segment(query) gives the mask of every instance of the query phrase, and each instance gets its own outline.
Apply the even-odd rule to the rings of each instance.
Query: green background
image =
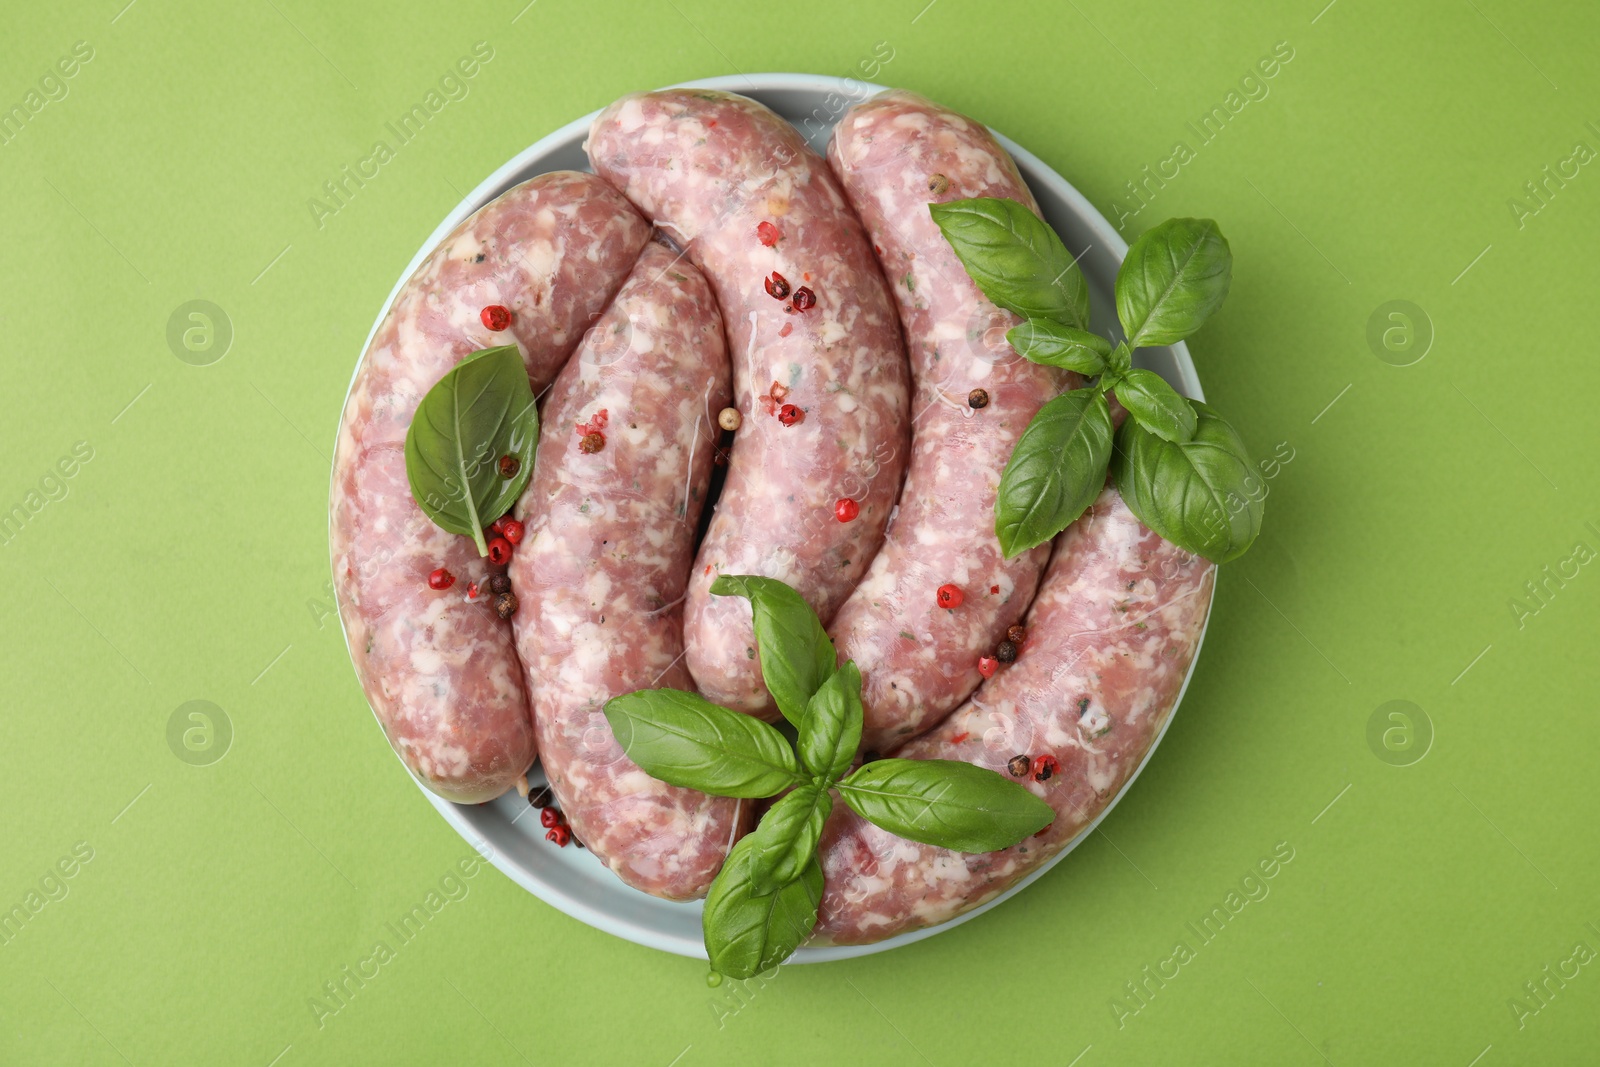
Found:
[[[94,854],[0,951],[0,1063],[359,1063],[363,1062],[892,1063],[1593,1063],[1600,965],[1562,962],[1600,948],[1593,650],[1600,572],[1575,545],[1600,547],[1592,332],[1600,178],[1593,164],[1531,201],[1522,186],[1600,139],[1593,4],[1523,6],[1504,0],[1166,3],[1145,11],[1103,0],[1001,4],[965,0],[737,5],[502,0],[400,7],[259,0],[234,5],[101,0],[9,11],[0,44],[0,107],[18,103],[82,39],[94,55],[0,152],[0,507],[44,503],[0,548],[4,816],[0,910],[21,902],[80,841]],[[856,72],[875,53],[893,52],[876,80],[916,89],[993,125],[1041,155],[1110,215],[1129,182],[1185,141],[1195,155],[1124,231],[1181,213],[1218,218],[1237,257],[1231,299],[1191,345],[1207,390],[1264,457],[1280,451],[1260,543],[1222,573],[1205,651],[1180,715],[1141,780],[1098,832],[1035,887],[983,918],[908,949],[712,990],[702,964],[631,945],[567,919],[487,868],[335,1016],[318,1021],[307,1003],[468,853],[381,744],[330,612],[325,515],[331,445],[348,378],[375,312],[418,245],[465,191],[538,136],[629,91],[736,71]],[[495,57],[422,133],[319,229],[306,204],[481,39]],[[235,335],[223,359],[196,367],[168,346],[168,317],[197,297],[221,306]],[[199,767],[176,758],[166,727],[188,700],[213,701],[234,732],[224,759]],[[1189,129],[1281,41],[1294,55],[1209,145]],[[1294,857],[1209,945],[1188,930],[1282,842]],[[1120,1025],[1112,1000],[1182,939],[1196,956]],[[1368,343],[1369,319],[1391,300],[1413,301],[1411,348]],[[1416,705],[1398,732],[1369,743],[1369,719],[1392,699]]]

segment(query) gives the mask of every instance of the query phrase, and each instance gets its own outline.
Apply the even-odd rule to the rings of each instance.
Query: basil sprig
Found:
[[[1231,278],[1231,251],[1214,220],[1171,218],[1141,235],[1130,248],[1116,278],[1115,305],[1126,341],[1116,344],[1087,331],[1087,287],[1081,304],[1046,297],[1062,280],[1058,265],[1070,256],[1046,224],[1019,202],[984,198],[929,205],[931,214],[976,285],[991,301],[1027,319],[1006,334],[1014,350],[1032,362],[1074,371],[1094,381],[1048,401],[1024,430],[1002,474],[995,507],[995,531],[1006,559],[1049,541],[1079,517],[1100,492],[1109,470],[1127,505],[1143,523],[1173,544],[1221,564],[1242,554],[1260,533],[1263,505],[1251,491],[1253,465],[1239,433],[1214,409],[1186,400],[1154,372],[1132,366],[1132,349],[1174,343],[1192,334],[1224,301]],[[1106,394],[1112,393],[1131,416],[1114,437]]]
[[[408,480],[414,499],[433,523],[450,532],[473,537],[482,556],[488,553],[484,527],[509,511],[523,491],[532,472],[539,433],[538,414],[526,369],[517,346],[503,346],[470,353],[423,396],[406,436],[405,455]],[[507,455],[518,461],[514,476],[507,478],[500,472],[500,460]]]
[[[763,678],[798,735],[794,751],[778,728],[677,689],[640,690],[611,699],[603,710],[622,749],[646,773],[668,783],[718,795],[748,798],[781,795],[753,831],[734,846],[710,889],[703,914],[704,943],[715,970],[742,979],[782,962],[808,937],[816,921],[824,879],[817,852],[835,792],[852,810],[891,833],[927,844],[971,853],[1007,848],[1048,825],[1055,816],[1050,806],[1022,785],[987,769],[952,761],[880,760],[849,773],[862,733],[861,675],[852,660],[834,669],[836,654],[817,617],[797,592],[780,581],[753,576],[721,576],[711,587],[718,595],[740,595],[752,600]]]

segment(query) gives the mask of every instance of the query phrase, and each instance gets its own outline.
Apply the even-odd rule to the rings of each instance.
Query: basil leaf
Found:
[[[603,707],[606,718],[625,754],[650,776],[674,785],[722,796],[752,798],[771,796],[802,781],[789,744],[775,728],[752,717],[715,705],[692,693],[666,688],[637,691],[613,698]]]
[[[1220,564],[1240,556],[1260,532],[1264,508],[1262,482],[1239,434],[1220,414],[1202,402],[1191,401],[1198,420],[1192,439],[1182,443],[1169,442],[1129,419],[1118,433],[1114,478],[1117,489],[1133,513],[1151,530],[1178,546]]]
[[[1108,374],[1119,378],[1131,369],[1131,350],[1126,342],[1121,342],[1112,350],[1107,358]]]
[[[752,834],[738,841],[710,888],[703,910],[703,932],[710,963],[715,971],[734,979],[746,979],[785,961],[808,936],[814,926],[823,889],[823,872],[815,857],[803,869],[799,878],[769,894],[759,895],[754,892],[748,862],[755,842]]]
[[[1098,375],[1106,369],[1106,358],[1111,352],[1110,342],[1096,334],[1066,326],[1044,319],[1030,319],[1006,332],[1007,340],[1018,354],[1035,363],[1064,368],[1088,376]]]
[[[406,436],[405,454],[408,479],[414,500],[435,524],[450,532],[473,537],[482,555],[488,554],[483,528],[512,508],[532,473],[538,436],[538,416],[527,373],[516,345],[480,350],[463,359],[423,396]],[[499,459],[508,454],[519,460],[517,475],[506,479],[499,472]]]
[[[1107,401],[1096,388],[1070,391],[1046,403],[1023,432],[1001,476],[995,508],[995,532],[1007,560],[1054,537],[1081,514],[1102,490],[1113,437],[1113,426]]]
[[[797,788],[776,802],[766,813],[753,833],[748,836],[753,841],[749,858],[751,892],[758,894],[769,893],[797,879],[805,867],[814,860],[825,822],[832,809],[832,796],[824,786],[812,783]]]
[[[721,575],[712,583],[711,592],[716,595],[739,595],[751,600],[763,678],[784,717],[798,727],[803,721],[809,700],[826,679],[835,671],[836,651],[813,610],[795,590],[779,580],[747,575]]]
[[[1223,302],[1231,277],[1231,249],[1214,221],[1188,218],[1168,219],[1140,236],[1128,251],[1115,282],[1115,303],[1130,347],[1171,344],[1193,333]]]
[[[1024,204],[1011,199],[981,198],[929,204],[930,214],[977,287],[995,304],[1028,319],[1050,319],[1079,329],[1088,325],[1089,293],[1083,275],[1056,233]]]
[[[799,729],[798,748],[800,759],[806,769],[832,783],[848,769],[860,744],[864,715],[861,697],[862,676],[853,661],[847,661],[813,694]]]
[[[868,763],[837,785],[841,799],[858,814],[885,830],[907,839],[962,852],[987,852],[1010,847],[1048,825],[1056,816],[1048,804],[1021,785],[993,771],[958,761],[889,758]]]
[[[1115,397],[1144,428],[1169,442],[1182,443],[1192,439],[1198,419],[1188,401],[1174,390],[1160,376],[1149,370],[1134,368],[1126,371],[1115,385]]]

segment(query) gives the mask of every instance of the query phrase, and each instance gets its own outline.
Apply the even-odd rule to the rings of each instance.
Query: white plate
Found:
[[[536,811],[514,792],[484,805],[456,805],[423,789],[424,795],[452,826],[511,879],[548,904],[589,925],[637,943],[681,955],[704,959],[700,903],[677,904],[663,901],[626,886],[587,851],[571,847],[561,849],[546,841]],[[997,133],[1000,143],[1012,154],[1047,219],[1078,259],[1090,286],[1095,330],[1120,334],[1115,322],[1112,286],[1128,245],[1080,193],[1034,155]],[[728,90],[757,99],[796,125],[820,152],[843,110],[885,88],[871,83],[814,75],[774,73],[733,76],[686,82],[684,86]],[[572,122],[534,143],[488,177],[439,224],[406,268],[375,320],[364,353],[400,288],[433,250],[463,219],[516,184],[554,169],[590,170],[582,146],[595,113]],[[948,922],[865,946],[802,947],[789,962],[823,962],[885,951],[935,935],[999,905],[1035,881],[1075,848],[1115,806],[1149,758],[1148,753],[1133,777],[1106,809],[1056,856],[995,900]],[[1203,401],[1204,394],[1184,344],[1164,349],[1140,349],[1137,363],[1160,374],[1182,394]],[[537,767],[529,780],[544,784]]]

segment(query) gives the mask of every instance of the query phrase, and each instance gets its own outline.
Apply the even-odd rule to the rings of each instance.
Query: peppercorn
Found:
[[[853,499],[847,497],[837,500],[835,506],[835,516],[839,522],[846,523],[854,520],[859,514],[859,504]]]
[[[562,818],[561,814],[558,809],[551,807],[544,807],[541,812],[540,819],[541,825],[546,828],[551,828],[560,825]]]
[[[1040,754],[1033,762],[1033,779],[1038,782],[1045,782],[1060,770],[1060,764],[1056,757],[1050,754]]]
[[[998,668],[998,661],[992,657],[984,656],[979,657],[977,666],[980,674],[985,679],[992,678]]]
[[[1019,624],[1010,626],[1007,631],[1007,640],[1020,647],[1025,643],[1027,635],[1027,629],[1023,626]]]
[[[514,593],[507,592],[496,595],[494,602],[495,611],[502,620],[510,620],[518,610],[518,600]]]
[[[581,453],[588,454],[597,454],[605,448],[605,436],[598,432],[591,432],[581,437],[579,445]]]
[[[757,224],[756,231],[759,241],[763,246],[771,247],[775,245],[781,236],[779,229],[769,221],[763,221]]]
[[[500,521],[500,533],[512,545],[520,544],[525,533],[525,525],[517,519],[507,518]]]
[[[1000,642],[996,648],[995,657],[1001,664],[1011,664],[1017,659],[1017,647],[1013,642],[1006,640]]]
[[[433,590],[440,591],[450,588],[456,581],[455,576],[448,570],[441,567],[431,572],[428,577],[427,584]]]
[[[964,602],[964,594],[959,586],[947,583],[939,587],[936,592],[936,602],[939,608],[952,609],[959,607]]]
[[[509,578],[506,574],[494,574],[489,577],[488,584],[490,591],[495,594],[507,593],[511,591],[511,584]]]
[[[950,182],[948,178],[941,173],[935,173],[929,177],[927,185],[930,194],[936,196],[940,196],[947,192],[950,186]]]
[[[795,310],[802,312],[808,310],[814,306],[816,302],[815,294],[809,287],[801,286],[794,293],[792,303]]]
[[[769,296],[781,300],[789,296],[791,290],[788,282],[780,273],[773,271],[763,284]]]
[[[1008,770],[1011,775],[1018,778],[1026,776],[1029,772],[1032,762],[1026,754],[1019,754],[1012,757],[1007,763]]]
[[[570,829],[563,825],[559,825],[547,830],[546,839],[553,842],[559,847],[565,847],[571,839],[571,834]]]
[[[512,548],[510,542],[502,536],[495,536],[487,541],[487,556],[490,564],[496,567],[502,567],[509,563],[512,555]]]
[[[986,390],[979,388],[973,388],[968,395],[967,402],[970,409],[981,409],[987,406],[990,400],[989,395]]]
[[[785,404],[778,410],[777,417],[784,426],[792,426],[804,420],[804,411],[794,404]]]
[[[514,455],[507,454],[501,457],[498,462],[498,469],[501,476],[508,479],[513,477],[519,472],[521,464],[519,458]]]
[[[551,806],[554,802],[553,792],[547,784],[532,791],[528,797],[530,806],[543,809]]]
[[[503,305],[487,305],[480,311],[480,319],[485,327],[496,333],[505,330],[511,323],[513,316],[511,311]]]
[[[718,425],[724,430],[732,432],[738,430],[742,424],[742,417],[738,409],[733,407],[726,407],[718,413]]]

